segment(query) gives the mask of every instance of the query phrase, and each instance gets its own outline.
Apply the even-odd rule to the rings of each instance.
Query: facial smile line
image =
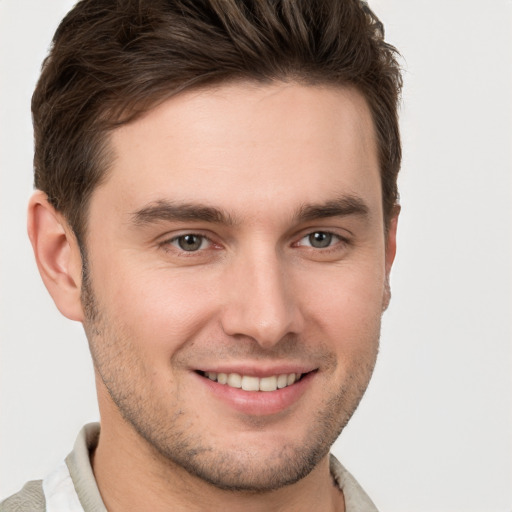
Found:
[[[262,391],[266,392],[284,388],[291,385],[300,380],[303,374],[295,373],[275,375],[261,378],[247,375],[242,375],[237,373],[205,372],[200,371],[199,374],[213,381],[235,388],[242,389],[246,391]]]

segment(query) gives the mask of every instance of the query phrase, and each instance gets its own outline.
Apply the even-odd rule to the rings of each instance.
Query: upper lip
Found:
[[[212,372],[229,374],[234,373],[242,375],[251,376],[262,378],[267,377],[284,374],[304,374],[316,370],[317,368],[309,364],[292,364],[288,363],[267,365],[245,363],[247,364],[228,364],[210,365],[195,369],[196,371],[203,372]]]

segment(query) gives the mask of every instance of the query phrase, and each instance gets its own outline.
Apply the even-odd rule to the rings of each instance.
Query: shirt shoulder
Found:
[[[0,512],[46,512],[46,504],[42,484],[42,480],[36,480],[26,483],[25,485],[19,492],[9,497],[0,503]]]
[[[343,493],[345,502],[346,512],[379,512],[373,502],[356,480],[332,454],[330,456],[330,470],[334,480]]]
[[[107,512],[96,484],[90,462],[90,451],[95,448],[99,435],[99,424],[89,424],[84,427],[79,434],[72,452],[42,480],[30,481],[17,493],[9,497],[0,503],[0,512]]]

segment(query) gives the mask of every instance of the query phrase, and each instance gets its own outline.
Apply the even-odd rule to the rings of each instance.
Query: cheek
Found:
[[[308,299],[304,306],[305,315],[311,319],[313,324],[326,334],[332,345],[334,350],[340,350],[348,357],[350,353],[373,352],[377,350],[378,340],[383,303],[385,277],[384,270],[377,265],[357,266],[329,270],[324,276],[317,275],[313,287],[310,283],[301,294]]]
[[[116,272],[109,271],[97,281],[101,283],[98,293],[102,303],[108,307],[109,321],[121,327],[127,337],[143,351],[150,346],[156,358],[165,354],[165,360],[183,345],[192,340],[214,313],[215,296],[214,279],[208,279],[199,272],[178,271],[162,268],[149,269],[135,265],[131,269],[118,264]]]

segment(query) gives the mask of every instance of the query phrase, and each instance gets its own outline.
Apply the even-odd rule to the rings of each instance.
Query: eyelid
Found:
[[[177,252],[188,255],[193,255],[214,247],[220,248],[222,244],[214,240],[212,236],[201,231],[202,230],[185,230],[175,233],[165,235],[159,243],[158,241],[158,246],[165,248],[172,246]],[[346,235],[340,234],[338,229],[328,228],[307,228],[295,237],[296,242],[292,243],[292,247],[303,247],[314,250],[326,252],[330,249],[334,249],[339,245],[347,245],[351,243],[350,236]],[[177,246],[178,239],[188,235],[200,237],[208,243],[207,247],[204,247],[194,251],[187,251]],[[315,233],[325,233],[331,235],[334,239],[332,244],[324,248],[316,248],[308,244],[300,243],[305,239]]]
[[[341,241],[340,237],[334,233],[323,231],[314,231],[302,237],[299,241],[300,246],[306,247],[318,250],[330,249]],[[330,244],[325,247],[314,247],[309,240],[310,237],[316,233],[323,233],[327,235],[331,236]],[[307,241],[307,243],[303,243],[303,241]]]
[[[312,247],[309,245],[304,245],[300,244],[301,241],[316,233],[323,233],[331,235],[331,236],[338,241],[324,249],[328,249],[333,247],[339,243],[350,244],[350,237],[347,235],[340,234],[338,230],[331,228],[317,228],[311,229],[310,227],[307,231],[303,231],[297,238],[297,242],[292,245],[297,246],[301,246]]]
[[[191,255],[195,254],[200,253],[214,246],[219,245],[211,237],[200,230],[184,230],[178,233],[173,233],[171,237],[168,233],[159,243],[158,241],[158,246],[163,248],[165,250],[171,250],[170,247],[178,253],[182,254]],[[203,247],[194,251],[187,251],[181,248],[177,244],[179,239],[186,236],[190,236],[190,235],[202,238],[202,239],[208,243],[207,247]]]
[[[182,250],[186,252],[198,252],[205,249],[209,247],[213,243],[206,236],[193,233],[186,233],[188,234],[181,235],[173,238],[168,242],[181,251]],[[187,251],[180,247],[179,246],[179,240],[186,237],[191,236],[196,237],[201,239],[200,247],[198,249],[191,251]],[[208,247],[202,247],[205,243]]]

